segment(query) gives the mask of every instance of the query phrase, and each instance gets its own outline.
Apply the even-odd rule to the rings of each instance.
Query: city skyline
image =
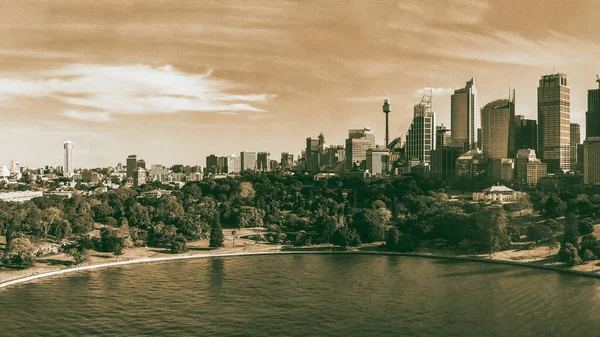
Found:
[[[554,72],[568,73],[571,90],[571,122],[580,124],[584,136],[587,90],[597,88],[595,58],[598,52],[593,3],[529,2],[512,7],[496,2],[443,3],[423,2],[390,2],[388,6],[355,2],[341,8],[333,2],[319,4],[320,16],[312,16],[315,7],[294,3],[187,3],[171,9],[168,5],[127,2],[91,6],[74,2],[48,2],[43,6],[17,2],[0,4],[3,40],[0,44],[0,110],[5,118],[0,124],[0,140],[11,146],[1,148],[0,163],[7,164],[13,159],[28,167],[59,165],[63,160],[59,147],[68,139],[78,145],[76,167],[115,166],[133,152],[154,164],[201,164],[211,152],[224,155],[244,151],[290,152],[299,155],[306,136],[324,132],[331,144],[344,144],[348,129],[370,126],[377,138],[376,144],[384,144],[385,120],[380,108],[387,91],[393,106],[390,116],[390,139],[404,137],[411,122],[414,102],[422,96],[424,87],[433,86],[433,108],[440,124],[450,125],[450,95],[472,77],[476,79],[479,103],[490,102],[512,87],[520,94],[515,114],[537,119],[536,89],[539,76]]]

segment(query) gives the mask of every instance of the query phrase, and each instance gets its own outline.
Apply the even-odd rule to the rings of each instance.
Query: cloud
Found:
[[[67,110],[62,113],[63,116],[71,118],[76,119],[92,122],[103,122],[110,121],[114,120],[111,113],[107,112],[86,111],[72,110]]]
[[[370,102],[375,103],[379,103],[383,102],[383,100],[389,98],[386,96],[365,96],[363,97],[353,97],[343,98],[342,100],[347,102],[364,103]]]
[[[32,98],[51,97],[57,99],[65,105],[62,115],[72,118],[90,121],[107,121],[117,114],[158,114],[184,112],[237,112],[241,111],[258,112],[266,112],[256,105],[277,97],[272,94],[236,94],[227,92],[236,88],[231,83],[212,78],[212,69],[204,74],[193,74],[182,72],[169,65],[158,67],[143,65],[116,66],[92,64],[73,64],[54,70],[42,71],[40,78],[22,77],[0,77],[0,100],[15,100],[19,98]],[[85,112],[86,108],[95,112]]]
[[[441,88],[435,87],[431,88],[427,87],[423,87],[415,91],[415,96],[422,96],[426,91],[427,93],[430,89],[431,90],[433,95],[436,96],[444,96],[451,95],[454,91],[454,89],[450,88]]]

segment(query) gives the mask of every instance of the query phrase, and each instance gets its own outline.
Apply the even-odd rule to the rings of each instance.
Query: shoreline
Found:
[[[298,254],[344,254],[361,255],[400,256],[450,260],[468,262],[473,262],[488,263],[531,268],[558,272],[560,273],[600,279],[600,274],[554,266],[533,264],[513,261],[501,260],[486,258],[480,258],[464,256],[454,256],[423,253],[407,253],[384,251],[340,251],[318,250],[306,251],[299,250],[295,251],[266,251],[244,252],[221,252],[161,257],[146,257],[124,261],[118,261],[63,269],[55,271],[45,272],[29,276],[13,279],[0,284],[0,289],[44,278],[83,271],[126,265],[135,264],[202,258],[221,257],[232,257],[247,256],[285,254],[293,255]]]

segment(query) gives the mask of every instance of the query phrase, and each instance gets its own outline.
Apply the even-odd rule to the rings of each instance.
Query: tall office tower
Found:
[[[378,148],[372,149],[368,149],[366,153],[366,169],[373,175],[381,175],[389,172],[389,161],[390,153],[387,148]]]
[[[72,177],[74,174],[74,144],[70,141],[65,141],[64,144],[64,176],[68,177]]]
[[[389,144],[389,114],[391,111],[391,103],[389,99],[385,99],[382,107],[385,114],[386,125],[385,134],[385,147],[387,148]]]
[[[414,115],[412,123],[408,130],[406,137],[406,152],[408,160],[416,161],[429,164],[431,150],[434,150],[436,145],[436,115],[431,109],[431,91],[425,93],[420,103],[414,106]]]
[[[305,161],[305,171],[313,173],[318,173],[320,166],[320,141],[321,137],[316,138],[306,137]]]
[[[146,169],[146,163],[144,159],[139,159],[141,160],[137,160],[136,165],[138,168],[142,168]]]
[[[146,180],[146,171],[145,169],[141,167],[136,167],[133,173],[133,183],[134,187],[137,187],[142,185],[145,184]]]
[[[596,82],[598,83],[599,89],[592,89],[588,90],[588,106],[586,114],[586,137],[600,137],[600,78],[596,74]]]
[[[365,160],[366,162],[366,150],[375,148],[375,137],[372,131],[368,127],[363,129],[349,129],[349,137],[346,141],[345,154],[345,168],[349,170],[355,168],[355,166],[360,167]]]
[[[557,74],[543,75],[539,81],[538,94],[538,155],[542,161],[548,164],[548,173],[557,173],[569,171],[570,167],[570,89],[567,85],[567,75],[563,73],[555,73]]]
[[[537,150],[537,121],[532,119],[525,119],[523,115],[515,115],[515,150],[517,151],[521,149],[530,149]]]
[[[470,149],[476,147],[477,135],[476,113],[477,109],[477,90],[474,83],[473,77],[471,80],[466,82],[466,86],[463,88],[455,90],[453,95],[451,97],[451,127],[452,133],[451,135],[453,142],[460,142],[465,144],[465,148]]]
[[[547,164],[543,163],[537,158],[535,150],[531,149],[519,149],[517,153],[515,169],[516,184],[522,186],[536,185],[539,179],[547,175]]]
[[[241,172],[241,161],[240,156],[239,156],[235,154],[231,154],[231,155],[227,157],[227,163],[228,173],[237,173]]]
[[[242,151],[240,154],[241,172],[242,172],[246,170],[256,170],[257,166],[257,154],[256,152],[246,151]]]
[[[584,143],[584,173],[584,184],[600,184],[600,137],[587,137]]]
[[[219,156],[217,159],[217,173],[219,174],[223,174],[228,172],[228,166],[227,168],[228,160],[226,156]]]
[[[482,149],[483,153],[486,158],[514,158],[515,154],[515,129],[514,125],[515,113],[515,92],[513,89],[512,92],[507,93],[506,98],[500,98],[485,105],[481,110],[482,138]]]
[[[126,161],[127,175],[128,178],[133,178],[133,174],[137,167],[137,156],[135,155],[129,155]]]
[[[478,129],[477,127],[477,137],[476,144],[475,148],[477,148],[481,149],[483,145],[482,140],[483,136],[482,129],[480,126]]]
[[[436,148],[440,148],[444,146],[450,145],[451,141],[451,131],[445,127],[443,123],[442,122],[441,126],[436,126]]]
[[[14,174],[20,173],[20,163],[18,161],[14,161],[14,160],[10,162],[10,171],[13,175]]]
[[[283,152],[282,154],[281,152],[281,158],[280,165],[282,169],[287,169],[293,166],[294,162],[294,155],[287,152]]]
[[[270,153],[268,152],[258,152],[257,157],[257,170],[263,172],[270,172],[271,170],[271,166]]]
[[[571,170],[574,170],[577,163],[582,158],[578,158],[577,153],[577,145],[581,143],[580,126],[578,123],[570,123],[570,162]]]
[[[319,162],[319,166],[328,165],[324,162],[326,161],[325,156],[327,145],[325,141],[325,138],[322,132],[321,132],[318,137],[318,150]]]
[[[216,174],[218,169],[217,170],[218,158],[216,155],[212,154],[206,157],[206,170],[207,174],[210,173]]]

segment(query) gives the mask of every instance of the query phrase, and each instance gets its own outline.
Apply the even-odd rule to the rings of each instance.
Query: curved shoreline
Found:
[[[157,262],[201,258],[246,256],[263,255],[286,254],[339,254],[372,255],[401,256],[460,261],[498,264],[523,267],[553,271],[580,276],[595,278],[600,278],[600,274],[593,273],[562,268],[555,266],[537,265],[526,263],[512,261],[488,259],[460,256],[450,256],[420,253],[381,252],[353,251],[303,251],[269,251],[249,252],[215,253],[173,256],[153,258],[149,257],[124,261],[119,261],[107,263],[70,268],[23,277],[0,283],[0,289],[15,285],[53,276],[89,270],[133,264]]]

